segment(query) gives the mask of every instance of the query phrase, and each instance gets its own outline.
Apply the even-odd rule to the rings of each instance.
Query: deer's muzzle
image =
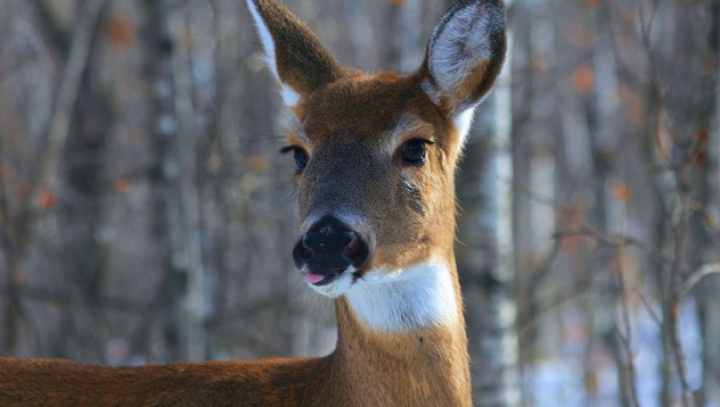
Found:
[[[293,255],[296,266],[300,269],[308,273],[308,282],[317,285],[324,285],[329,283],[352,267],[356,270],[360,268],[369,257],[369,248],[366,240],[359,232],[354,230],[333,216],[325,216],[313,224],[309,229],[300,239],[294,248]]]

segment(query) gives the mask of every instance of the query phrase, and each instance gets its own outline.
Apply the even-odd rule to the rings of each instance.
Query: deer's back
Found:
[[[178,363],[159,366],[119,367],[90,366],[62,360],[0,359],[0,407],[26,407],[33,406],[56,407],[66,406],[81,407],[171,407],[210,407],[301,406],[316,405],[313,399],[322,390],[309,385],[299,376],[311,377],[322,372],[323,359],[274,359],[257,362],[209,362],[196,364]]]

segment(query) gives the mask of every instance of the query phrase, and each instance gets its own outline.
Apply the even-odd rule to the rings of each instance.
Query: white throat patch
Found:
[[[360,320],[371,329],[388,332],[406,331],[417,328],[437,326],[458,320],[459,307],[450,272],[447,266],[439,260],[429,260],[408,268],[389,272],[385,270],[372,270],[357,281],[345,294],[353,311]]]

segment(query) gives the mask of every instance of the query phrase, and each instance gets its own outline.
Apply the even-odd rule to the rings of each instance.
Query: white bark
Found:
[[[522,402],[522,391],[519,364],[519,346],[516,323],[517,308],[511,293],[514,285],[516,269],[514,261],[513,226],[512,107],[511,89],[512,80],[510,63],[506,63],[496,83],[493,95],[495,108],[494,125],[495,129],[486,177],[485,195],[488,199],[485,222],[493,236],[493,246],[496,250],[494,263],[492,267],[492,277],[499,282],[502,289],[490,290],[486,300],[486,318],[483,322],[480,348],[486,359],[482,360],[483,366],[475,380],[479,380],[480,391],[477,395],[478,405],[510,407],[520,406]],[[508,55],[512,55],[513,33],[508,32]]]
[[[194,122],[195,116],[192,99],[192,80],[190,72],[190,56],[183,41],[175,41],[172,60],[174,74],[175,102],[175,114],[178,126],[178,140],[180,164],[180,213],[182,258],[183,268],[187,274],[187,280],[185,304],[185,314],[187,349],[187,358],[191,363],[206,360],[206,334],[204,324],[208,301],[206,297],[205,278],[200,241],[201,236],[200,211],[197,182],[197,147]],[[169,15],[169,27],[171,35],[178,40],[187,37],[185,16],[176,12]]]

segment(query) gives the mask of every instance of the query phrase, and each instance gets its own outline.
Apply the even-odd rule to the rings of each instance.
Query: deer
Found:
[[[335,301],[337,340],[335,351],[322,358],[282,358],[252,361],[185,363],[131,367],[90,366],[64,360],[0,358],[0,406],[88,407],[315,406],[322,407],[399,406],[470,407],[472,402],[467,336],[454,248],[456,222],[455,173],[475,109],[489,92],[503,65],[506,49],[505,11],[501,0],[458,0],[445,14],[431,35],[421,67],[409,75],[390,71],[369,73],[342,66],[305,24],[274,0],[246,0],[262,44],[267,65],[278,84],[281,97],[298,121],[287,135],[282,152],[293,156],[300,226],[292,257],[303,279],[312,290]]]

